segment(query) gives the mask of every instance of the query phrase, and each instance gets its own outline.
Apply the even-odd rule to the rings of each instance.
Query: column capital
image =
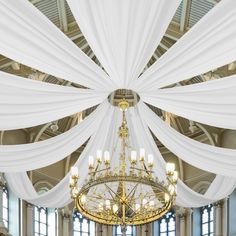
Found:
[[[28,202],[26,202],[26,205],[27,209],[33,208],[34,206],[34,205]]]
[[[176,210],[176,216],[181,219],[185,218],[187,215],[187,208],[179,207],[177,207]]]
[[[4,175],[1,171],[0,174],[0,188],[4,188],[2,187],[6,186],[6,181],[4,177]]]
[[[67,208],[69,207],[65,207],[61,209],[61,214],[64,219],[70,219],[72,215],[72,211]]]
[[[217,208],[222,208],[222,207],[224,204],[224,200],[220,200],[214,203],[213,204],[214,207]]]

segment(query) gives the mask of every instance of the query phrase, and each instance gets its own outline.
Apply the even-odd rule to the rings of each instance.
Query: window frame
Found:
[[[158,228],[159,236],[163,235],[161,234],[164,233],[165,233],[166,236],[169,236],[170,233],[174,232],[175,236],[176,234],[176,216],[174,211],[172,211],[174,210],[170,211],[167,213],[162,217],[158,220]],[[169,227],[170,218],[171,219],[173,219],[175,224],[174,229],[175,230],[170,230]],[[166,231],[161,232],[161,224],[162,220],[165,220],[166,226]]]
[[[81,236],[85,234],[87,234],[87,236],[92,236],[91,233],[92,233],[91,230],[91,223],[93,223],[94,225],[94,232],[95,234],[95,222],[92,221],[83,216],[80,212],[76,211],[75,211],[73,215],[72,229],[73,233],[72,232],[73,236],[76,232],[77,233]],[[83,231],[83,226],[82,228],[83,222],[84,221],[86,220],[87,222],[88,228],[88,232]],[[78,219],[80,225],[79,226],[79,230],[75,229],[74,225],[75,223],[75,219]]]
[[[7,210],[7,219],[4,218],[2,214],[2,216],[4,224],[7,229],[9,229],[9,193],[8,189],[6,185],[5,184],[2,188],[2,208]],[[3,201],[4,195],[6,196],[7,202],[7,206],[4,206]],[[5,224],[6,222],[7,224],[7,225]]]
[[[33,228],[34,234],[37,234],[39,236],[48,236],[48,208],[38,206],[34,206],[33,208],[34,212],[33,219],[34,217],[33,224]],[[45,212],[46,218],[46,222],[42,222],[41,219],[41,214],[40,214],[43,209]],[[46,228],[46,234],[41,233],[41,232],[40,228],[41,229],[40,225],[43,224],[44,224]],[[39,224],[38,225],[39,232],[38,230],[38,232],[34,231],[36,230],[35,227],[35,223]],[[35,211],[37,211],[38,219],[38,221],[35,217]]]
[[[209,236],[214,235],[214,226],[215,222],[213,221],[215,221],[214,212],[214,208],[213,204],[210,204],[201,208],[200,209],[200,214],[201,222],[200,220],[201,226],[201,236]],[[207,221],[203,223],[203,215],[205,210],[207,210],[207,215],[208,219]],[[203,225],[204,225],[206,224],[208,225],[207,229],[208,227],[208,233],[204,234],[203,233]],[[213,229],[212,229],[213,231],[211,232],[211,228],[210,226],[212,221],[213,225]],[[212,212],[212,220],[211,217],[211,210]]]

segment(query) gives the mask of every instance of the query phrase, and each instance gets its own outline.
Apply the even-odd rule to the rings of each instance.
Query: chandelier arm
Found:
[[[136,188],[137,190],[138,184],[139,183],[137,183],[130,192],[127,197],[128,198],[133,191],[135,191]]]
[[[114,197],[112,196],[111,192],[116,195],[117,195],[111,188],[106,185],[108,184],[105,184],[105,186],[109,191],[108,192],[114,201],[115,201]]]

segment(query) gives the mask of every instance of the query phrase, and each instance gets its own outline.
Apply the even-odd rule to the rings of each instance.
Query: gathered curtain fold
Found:
[[[47,192],[42,194],[38,194],[34,188],[32,183],[29,178],[25,172],[18,172],[14,173],[6,173],[7,182],[9,186],[13,192],[17,196],[33,204],[38,205],[44,207],[49,207],[54,208],[63,207],[71,202],[70,192],[69,187],[69,181],[70,173],[67,174],[57,185]],[[111,106],[107,106],[109,110],[104,118],[101,123],[96,133],[93,134],[82,153],[81,154],[75,164],[79,170],[79,179],[78,183],[80,188],[87,177],[88,171],[88,155],[95,155],[97,150],[100,149],[105,150],[107,143],[114,139],[110,134],[110,129],[114,123],[113,123],[116,118],[115,113],[115,108]]]
[[[0,130],[9,130],[30,127],[42,124],[62,118],[82,111],[98,104],[105,100],[108,95],[108,92],[104,92],[87,89],[81,89],[51,84],[43,82],[28,79],[2,72],[0,72]]]
[[[128,0],[102,0],[98,1],[88,0],[67,0],[71,10],[75,18],[90,46],[97,57],[109,75],[112,81],[120,88],[128,87],[129,83],[138,77],[151,57],[162,38],[175,12],[181,1],[179,0],[171,1],[173,0]]]
[[[199,207],[204,206],[224,198],[230,195],[233,191],[236,185],[236,178],[229,177],[225,176],[217,175],[204,195],[198,193],[194,191],[182,182],[180,178],[178,179],[177,188],[177,197],[176,201],[177,205],[184,207]],[[161,180],[166,180],[166,174],[165,170],[166,166],[166,163],[154,141],[146,123],[142,118],[142,114],[139,109],[131,109],[130,115],[132,122],[130,123],[131,127],[131,133],[134,132],[133,137],[139,138],[138,144],[136,147],[140,148],[140,146],[145,147],[147,154],[151,152],[154,156],[154,169],[155,175]]]
[[[0,145],[0,172],[20,172],[32,170],[44,167],[59,161],[63,159],[77,149],[90,138],[90,136],[96,132],[102,121],[109,110],[109,105],[107,101],[105,101],[90,115],[83,120],[83,121],[72,128],[68,131],[55,137],[50,138],[46,140],[33,143],[14,145]]]
[[[159,88],[167,86],[183,80],[189,79],[193,77],[217,68],[232,62],[236,59],[236,26],[235,28],[236,20],[236,13],[235,0],[225,0],[220,2],[211,10],[182,37],[155,63],[147,70],[144,73],[141,77],[134,81],[130,88],[138,92],[144,92],[157,90]]]
[[[236,129],[236,76],[235,75],[227,77],[218,80],[214,80],[196,84],[163,89],[159,89],[155,91],[144,92],[140,92],[139,94],[143,101],[161,109],[170,112],[188,119],[213,126],[230,129]]]
[[[165,162],[153,139],[151,132],[172,152],[187,163],[217,175],[204,195],[196,193],[180,180],[178,182],[177,204],[184,207],[200,207],[228,196],[236,186],[236,150],[216,147],[201,143],[184,136],[167,125],[143,103],[143,101],[192,120],[225,128],[235,128],[235,76],[204,83],[181,87],[161,89],[161,88],[206,72],[236,60],[236,15],[235,0],[223,0],[204,17],[152,66],[138,77],[158,45],[180,2],[168,0],[119,0],[102,0],[98,2],[90,0],[67,0],[78,23],[89,44],[104,68],[104,71],[82,52],[78,47],[38,10],[29,1],[21,0],[16,4],[14,0],[0,1],[0,53],[18,62],[52,75],[84,86],[91,89],[79,89],[32,81],[0,72],[0,130],[14,129],[32,126],[55,120],[101,103],[109,93],[118,88],[131,89],[138,92],[141,98],[137,108],[130,108],[128,119],[133,146],[137,148],[144,147],[148,152],[154,154],[156,163],[154,167],[155,173],[161,180],[165,180]],[[79,169],[79,187],[87,178],[87,157],[91,154],[95,154],[97,149],[111,149],[116,141],[116,128],[120,120],[117,110],[105,101],[84,121],[65,133],[47,140],[29,144],[0,146],[0,171],[5,171],[8,184],[13,192],[19,197],[33,204],[48,207],[62,207],[70,203],[69,173],[53,188],[46,193],[38,195],[25,171],[47,166],[61,160],[74,151],[89,138],[88,143],[75,164]],[[117,158],[110,161],[118,162]]]
[[[69,81],[77,83],[89,88],[111,91],[115,89],[115,85],[109,78],[105,72],[98,66],[85,54],[63,33],[45,16],[35,7],[28,1],[24,0],[18,0],[17,5],[15,0],[9,0],[7,1],[0,1],[0,13],[1,17],[0,26],[0,54],[1,54],[11,59],[46,73]]]
[[[215,173],[223,176],[227,176],[236,177],[236,150],[212,146],[207,144],[201,143],[195,140],[189,138],[181,134],[169,126],[162,120],[149,108],[144,103],[140,101],[138,106],[139,110],[142,115],[142,119],[146,122],[148,126],[153,133],[159,140],[164,146],[181,159],[190,164],[194,166],[209,172]]]

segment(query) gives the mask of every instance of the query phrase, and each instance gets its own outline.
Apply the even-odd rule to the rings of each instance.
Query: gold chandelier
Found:
[[[169,211],[174,203],[176,195],[176,186],[178,174],[175,170],[175,165],[172,163],[167,163],[166,168],[166,173],[167,177],[166,181],[159,181],[155,175],[153,169],[153,157],[152,153],[145,157],[145,150],[141,148],[138,156],[136,151],[130,149],[129,142],[129,131],[126,120],[125,113],[130,104],[124,99],[117,104],[123,113],[122,123],[118,131],[119,138],[121,142],[121,149],[119,155],[119,166],[111,165],[111,159],[114,158],[107,150],[102,154],[101,150],[97,150],[96,161],[94,160],[93,156],[89,156],[88,161],[88,166],[89,170],[88,179],[80,189],[77,185],[79,176],[77,167],[72,167],[70,182],[71,196],[74,201],[75,207],[80,213],[89,219],[102,224],[115,225],[136,225],[148,223],[158,219]]]

